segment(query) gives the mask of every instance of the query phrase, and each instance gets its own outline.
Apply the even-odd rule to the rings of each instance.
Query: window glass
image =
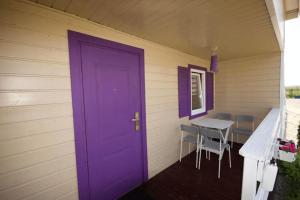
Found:
[[[204,113],[206,109],[205,106],[205,71],[193,69],[191,69],[191,93],[191,113],[192,115]]]
[[[192,73],[192,77],[191,75],[192,81],[192,110],[194,110],[199,109],[203,107],[203,94],[201,82],[201,74],[196,73]]]

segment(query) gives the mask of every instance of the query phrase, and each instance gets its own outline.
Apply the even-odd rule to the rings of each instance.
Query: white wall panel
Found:
[[[280,100],[279,96],[280,82],[280,65],[281,59],[280,54],[276,53],[272,54],[269,54],[251,57],[236,59],[220,62],[219,71],[216,75],[215,86],[215,100],[216,112],[229,112],[235,115],[240,114],[247,114],[255,116],[255,125],[258,126],[261,121],[272,107],[279,107]],[[239,137],[241,142],[245,141],[247,137]]]

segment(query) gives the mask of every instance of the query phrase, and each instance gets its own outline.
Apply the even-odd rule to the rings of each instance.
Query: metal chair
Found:
[[[231,120],[232,119],[232,115],[229,113],[224,113],[220,112],[222,113],[217,113],[216,116],[217,119],[226,120]]]
[[[231,169],[231,159],[230,146],[225,139],[221,131],[219,130],[213,129],[209,129],[200,127],[199,134],[200,132],[200,142],[199,142],[197,147],[199,154],[198,169],[200,169],[201,159],[201,151],[204,150],[219,155],[219,163],[218,174],[218,178],[220,178],[220,174],[221,162],[223,155],[225,149],[227,149],[229,153],[229,165]],[[213,139],[217,139],[218,141],[213,140]]]
[[[187,142],[189,145],[189,154],[190,152],[190,145],[193,144],[197,147],[199,142],[199,131],[198,127],[194,126],[186,125],[182,124],[180,127],[181,133],[181,138],[180,153],[180,157],[179,161],[181,162],[182,156],[182,150],[183,142]],[[196,150],[196,167],[197,169],[198,152],[198,147]],[[184,133],[187,133],[186,137],[185,135],[184,137]]]
[[[254,116],[248,115],[237,115],[236,118],[236,128],[233,129],[233,133],[235,133],[237,137],[237,143],[238,141],[238,135],[244,135],[249,136],[253,133],[254,129]],[[243,126],[240,125],[244,124],[243,125]],[[244,126],[247,125],[249,125],[248,126]],[[250,125],[250,128],[249,126]]]
[[[232,115],[231,113],[227,113],[219,112],[221,113],[217,113],[215,117],[215,118],[223,120],[232,120]],[[230,128],[231,138],[231,146],[233,149],[233,133],[231,129]],[[226,130],[221,132],[223,132],[224,135],[224,131],[226,134]]]

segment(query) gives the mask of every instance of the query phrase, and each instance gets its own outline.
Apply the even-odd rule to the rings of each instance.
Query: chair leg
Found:
[[[198,165],[199,153],[199,149],[200,145],[199,147],[200,143],[199,145],[200,140],[199,142],[200,137],[199,139],[199,133],[197,137],[196,148],[196,168],[198,167],[197,163]],[[202,138],[201,141],[202,143]]]
[[[196,151],[196,167],[197,169],[198,159],[198,155],[199,151],[198,146],[197,144]]]
[[[230,147],[228,148],[229,156],[229,161],[230,169],[232,165],[231,164],[231,154]]]
[[[183,142],[181,138],[180,152],[180,157],[179,161],[181,162],[182,154],[182,148]]]
[[[200,149],[199,148],[199,153],[198,164],[198,168],[200,171],[201,158],[201,154],[202,150]]]
[[[189,155],[190,153],[190,142],[189,144]]]
[[[218,179],[220,179],[220,174],[221,160],[219,155],[219,161],[218,174]]]
[[[208,152],[208,160],[210,160],[210,152]]]
[[[231,132],[231,148],[233,148],[233,141],[234,137],[233,132]]]
[[[206,149],[206,160],[208,157],[208,153]]]

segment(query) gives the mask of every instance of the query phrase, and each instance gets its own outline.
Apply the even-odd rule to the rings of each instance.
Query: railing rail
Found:
[[[281,135],[282,117],[281,110],[278,108],[273,108],[264,119],[257,128],[251,136],[238,152],[244,157],[244,169],[243,173],[242,194],[242,200],[249,200],[258,199],[260,200],[267,199],[269,191],[266,191],[260,183],[258,190],[257,188],[257,182],[263,183],[262,182],[265,167],[270,161],[274,155],[276,139]]]

